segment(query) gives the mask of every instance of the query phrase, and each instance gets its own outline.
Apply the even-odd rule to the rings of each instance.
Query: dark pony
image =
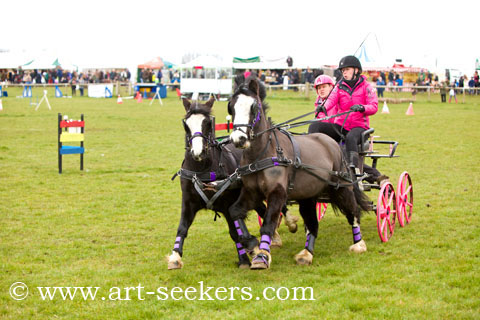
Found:
[[[215,142],[214,121],[210,114],[214,101],[213,97],[203,105],[197,102],[193,103],[187,99],[182,99],[186,114],[183,121],[185,130],[186,148],[185,156],[181,168],[176,175],[181,177],[182,202],[181,217],[172,254],[167,257],[168,263],[168,269],[177,269],[182,268],[183,245],[189,229],[194,220],[196,213],[201,209],[207,208],[222,213],[225,217],[229,227],[231,237],[235,243],[239,259],[238,263],[239,267],[250,267],[250,261],[246,251],[239,241],[235,224],[228,214],[228,209],[237,199],[240,193],[241,181],[237,179],[228,180],[238,167],[243,150],[236,149],[232,144],[226,144]],[[260,216],[264,216],[266,209],[264,203],[258,203],[254,208]],[[245,243],[253,242],[253,247],[258,241],[251,235],[249,239],[242,237]],[[225,190],[217,190],[221,187],[214,184],[220,181],[226,186]]]
[[[229,112],[233,117],[234,128],[230,138],[236,147],[245,149],[238,172],[242,175],[243,186],[239,198],[229,210],[230,215],[236,225],[240,241],[247,249],[251,249],[251,236],[242,220],[248,211],[266,200],[267,210],[261,230],[261,242],[252,261],[251,269],[260,269],[269,268],[271,261],[270,247],[272,235],[277,222],[282,205],[289,201],[298,201],[300,214],[304,220],[307,231],[305,248],[294,257],[298,264],[311,264],[313,260],[314,246],[318,233],[318,221],[316,217],[316,202],[320,199],[330,201],[334,208],[344,213],[352,228],[354,243],[349,250],[356,252],[366,252],[366,245],[361,236],[360,229],[361,210],[369,210],[368,198],[360,191],[357,185],[353,183],[340,147],[334,140],[323,134],[313,134],[294,137],[287,132],[274,127],[266,120],[265,111],[267,106],[264,100],[266,95],[263,85],[254,77],[249,77],[243,83],[237,79],[235,91],[228,105]]]

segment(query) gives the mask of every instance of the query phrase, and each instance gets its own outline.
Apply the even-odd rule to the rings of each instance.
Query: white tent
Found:
[[[180,89],[182,93],[207,93],[227,95],[232,93],[232,63],[217,58],[212,56],[200,56],[195,59],[187,63],[180,66],[181,76]]]
[[[58,58],[57,56],[50,53],[44,52],[42,52],[42,53],[31,56],[31,58],[26,60],[22,65],[22,69],[27,70],[40,69],[38,70],[49,69],[55,69],[57,65],[56,65]]]
[[[232,63],[226,61],[222,59],[214,57],[215,56],[199,56],[193,60],[180,66],[182,68],[232,68]]]

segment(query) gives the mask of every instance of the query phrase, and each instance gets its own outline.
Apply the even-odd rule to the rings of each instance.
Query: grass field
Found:
[[[401,157],[378,162],[380,170],[390,176],[395,188],[400,174],[407,169],[413,178],[415,206],[412,223],[403,229],[397,226],[393,239],[382,244],[377,236],[375,214],[369,213],[362,219],[362,231],[368,247],[367,254],[357,255],[347,252],[352,240],[351,230],[345,218],[329,211],[321,222],[313,265],[308,267],[296,266],[293,256],[303,248],[306,236],[300,231],[293,235],[282,225],[283,248],[274,250],[271,270],[261,271],[237,270],[236,253],[223,218],[213,222],[214,212],[200,211],[185,242],[183,270],[168,271],[165,259],[173,247],[180,214],[181,197],[179,180],[169,180],[180,166],[183,158],[184,135],[181,121],[185,111],[181,103],[171,91],[163,106],[127,100],[119,106],[114,99],[95,99],[83,97],[59,99],[50,94],[51,112],[43,104],[36,113],[27,99],[11,98],[22,93],[19,89],[9,89],[10,98],[4,98],[0,121],[0,319],[53,318],[76,319],[186,319],[190,318],[295,319],[478,319],[480,312],[480,168],[480,97],[468,97],[465,104],[441,104],[439,95],[426,102],[420,93],[414,106],[415,116],[405,116],[407,104],[389,105],[390,114],[378,114],[370,119],[377,135],[401,142],[396,153]],[[85,172],[80,172],[78,155],[64,156],[63,174],[57,174],[57,116],[59,112],[75,119],[85,113],[86,139]],[[279,122],[312,110],[314,96],[307,100],[300,93],[272,91],[267,99],[271,107],[269,115]],[[96,299],[85,301],[79,294],[72,300],[63,301],[59,294],[52,300],[42,300],[38,287],[100,287]],[[251,299],[237,291],[232,301],[229,294],[219,292],[226,300],[201,300],[198,294],[202,287],[249,288]],[[311,287],[314,300],[275,299],[270,301],[262,296],[264,290],[274,297],[269,287],[279,289],[280,298],[286,298],[286,288]],[[189,289],[192,300],[177,292],[174,296],[181,299],[157,300],[156,296],[144,293],[156,291],[158,287]],[[28,297],[19,301],[12,299],[9,289],[14,282],[23,282],[29,287]],[[213,108],[219,124],[226,117],[226,102],[217,102]],[[252,215],[248,222],[251,231],[258,235],[257,219]],[[125,287],[135,287],[144,286],[143,295],[131,290],[128,301]],[[122,288],[121,295],[109,293],[111,287]],[[375,200],[378,192],[369,192],[368,197]],[[297,206],[292,206],[291,213],[299,215]]]

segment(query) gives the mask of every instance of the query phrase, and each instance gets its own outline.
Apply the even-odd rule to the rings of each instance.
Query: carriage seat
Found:
[[[369,141],[369,136],[374,133],[374,128],[370,128],[362,133],[361,142],[358,146],[359,154],[362,155],[366,155],[372,152],[371,143],[370,139]]]

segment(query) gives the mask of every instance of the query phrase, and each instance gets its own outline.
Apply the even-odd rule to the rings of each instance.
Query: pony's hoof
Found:
[[[255,270],[263,269],[267,269],[270,267],[271,261],[271,257],[270,253],[264,250],[260,250],[258,254],[252,259],[252,265],[251,263],[250,269]]]
[[[365,242],[362,238],[362,240],[350,246],[349,251],[351,252],[358,253],[362,253],[367,251],[367,247]]]
[[[275,230],[271,244],[271,247],[275,247],[279,248],[282,247],[282,243],[283,244],[280,236],[277,230]]]
[[[297,263],[297,265],[311,265],[313,261],[313,256],[308,250],[304,249],[294,257]]]
[[[295,233],[298,229],[297,223],[299,219],[300,218],[289,213],[289,211],[287,211],[287,212],[285,215],[285,223],[291,233]]]
[[[183,263],[181,257],[178,252],[175,251],[174,250],[170,256],[167,256],[168,266],[168,270],[179,269],[180,269],[183,267]]]
[[[250,264],[250,260],[246,254],[244,254],[239,257],[238,266],[239,269],[246,269],[250,268],[251,262]]]

